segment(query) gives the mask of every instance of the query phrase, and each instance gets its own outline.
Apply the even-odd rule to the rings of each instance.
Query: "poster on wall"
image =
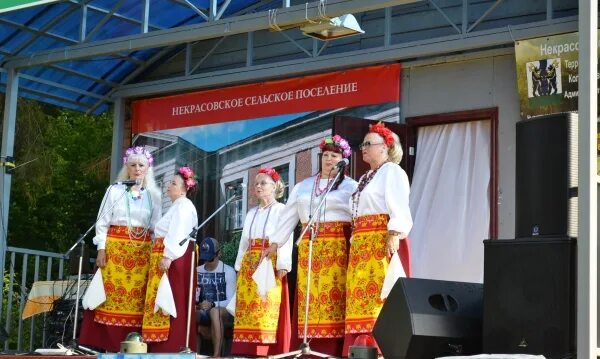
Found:
[[[545,37],[516,41],[515,51],[517,75],[517,81],[520,105],[521,118],[526,119],[531,117],[561,112],[576,111],[578,104],[578,59],[579,53],[578,32]]]

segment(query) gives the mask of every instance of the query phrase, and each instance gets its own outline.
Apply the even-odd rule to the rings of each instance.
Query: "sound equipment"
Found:
[[[577,237],[578,134],[578,118],[576,114],[570,113],[563,113],[537,117],[517,122],[516,129],[516,181],[515,185],[516,197],[516,238],[527,238],[532,236]]]
[[[44,324],[45,338],[44,347],[49,348],[56,348],[56,344],[60,343],[64,345],[68,345],[72,339],[73,331],[73,319],[75,308],[75,300],[70,300],[58,299],[53,302],[53,309],[46,317]],[[83,311],[79,310],[77,329],[81,328],[81,322],[83,318]],[[81,300],[79,305],[81,309]],[[77,333],[77,337],[79,337],[79,333]]]
[[[537,238],[533,239],[501,240],[484,240],[484,284],[483,349],[484,353],[501,353],[542,354],[547,358],[567,358],[575,354],[576,306],[576,241],[568,238]]]
[[[481,327],[483,292],[483,284],[409,278],[399,278],[389,295],[376,322],[373,333],[385,359],[425,359],[451,355],[481,353]]]

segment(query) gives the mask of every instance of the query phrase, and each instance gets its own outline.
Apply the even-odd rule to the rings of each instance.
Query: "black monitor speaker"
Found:
[[[484,240],[484,284],[483,352],[488,353],[520,354],[543,355],[547,358],[569,358],[575,354],[576,304],[576,240],[568,238],[534,238],[536,239]]]
[[[389,295],[376,322],[373,333],[385,359],[426,359],[452,355],[469,354],[479,354],[481,349],[481,330],[483,291],[483,284],[408,278],[399,278]]]
[[[516,177],[515,181],[516,211],[516,238],[525,238],[533,236],[577,237],[577,193],[578,167],[577,140],[578,136],[577,115],[573,113],[563,113],[533,118],[517,122],[516,129]]]

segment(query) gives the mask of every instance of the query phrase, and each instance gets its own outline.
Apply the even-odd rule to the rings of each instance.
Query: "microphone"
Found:
[[[345,158],[341,159],[336,165],[337,168],[340,169],[348,165],[349,164],[349,160]]]
[[[136,179],[134,180],[127,180],[115,182],[114,181],[113,185],[124,185],[128,187],[130,187],[136,185],[140,185],[142,184],[142,180],[140,179]]]
[[[246,188],[246,184],[244,183],[237,183],[239,184],[234,184],[226,186],[226,189],[229,190],[235,190],[242,189]]]

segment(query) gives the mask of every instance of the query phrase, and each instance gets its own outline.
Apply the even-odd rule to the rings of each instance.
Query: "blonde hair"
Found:
[[[146,173],[142,182],[142,186],[152,195],[153,201],[156,200],[158,205],[160,203],[161,191],[157,185],[154,178],[153,167],[149,166],[147,158],[142,154],[133,154],[127,157],[127,162],[123,166],[120,171],[117,177],[117,181],[122,181],[129,180],[127,165],[132,162],[142,163],[146,165],[147,169]]]
[[[399,164],[401,161],[403,157],[403,150],[398,136],[396,133],[392,132],[392,136],[394,137],[394,141],[393,145],[388,147],[388,157],[390,161]]]
[[[274,193],[276,199],[279,199],[283,197],[285,190],[285,185],[283,181],[281,180],[275,182],[275,186]]]

